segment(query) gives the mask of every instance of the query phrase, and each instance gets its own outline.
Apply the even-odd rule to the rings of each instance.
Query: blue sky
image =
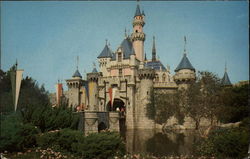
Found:
[[[37,80],[39,84],[45,84],[45,88],[51,92],[54,92],[56,83],[58,79],[64,80],[71,78],[76,68],[76,57],[79,56],[79,69],[81,74],[84,75],[84,70],[89,73],[93,68],[93,62],[97,62],[97,57],[104,47],[106,38],[110,42],[112,50],[116,50],[124,38],[124,29],[126,28],[132,32],[132,20],[135,12],[136,2],[130,1],[109,1],[111,2],[97,1],[93,2],[87,1],[77,1],[73,2],[69,1],[25,2],[14,2],[6,1],[1,3],[1,36],[2,70],[7,71],[18,58],[19,68],[24,69],[24,76],[30,76]],[[146,17],[146,23],[144,27],[144,32],[146,33],[145,50],[148,58],[151,58],[152,42],[153,35],[156,35],[156,46],[157,54],[164,65],[170,64],[172,74],[183,56],[183,37],[187,36],[187,45],[188,57],[192,64],[197,70],[213,72],[222,77],[224,73],[225,61],[227,61],[228,71],[231,82],[235,83],[241,80],[249,80],[249,47],[248,14],[249,10],[247,1],[218,1],[214,2],[210,1],[179,1],[175,2],[171,1],[140,1],[140,7],[145,11]]]

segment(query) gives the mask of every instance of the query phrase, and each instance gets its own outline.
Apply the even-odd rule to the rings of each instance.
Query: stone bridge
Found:
[[[78,130],[79,130],[83,131],[85,135],[92,133],[100,132],[102,130],[108,129],[111,131],[115,131],[119,132],[120,127],[119,126],[119,122],[120,116],[119,112],[108,112],[90,111],[85,111],[81,112],[77,112],[76,114],[78,114],[80,119],[79,118]]]

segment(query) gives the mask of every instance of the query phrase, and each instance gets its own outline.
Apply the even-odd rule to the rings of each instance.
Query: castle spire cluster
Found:
[[[126,27],[124,33],[125,38],[121,37],[121,42],[113,52],[107,40],[106,41],[104,47],[97,58],[99,65],[99,71],[94,64],[92,72],[87,73],[87,79],[83,79],[78,69],[79,61],[77,57],[77,68],[71,79],[66,80],[68,88],[67,98],[69,99],[69,106],[90,112],[99,112],[97,111],[108,112],[118,109],[124,111],[126,117],[125,122],[127,128],[143,128],[154,127],[154,122],[147,117],[145,112],[147,103],[149,102],[150,91],[154,89],[154,92],[165,92],[174,91],[183,88],[187,88],[190,84],[196,80],[196,70],[191,63],[187,56],[187,39],[184,35],[184,45],[183,56],[180,62],[177,66],[173,76],[170,72],[170,65],[166,68],[156,56],[156,39],[153,35],[152,50],[152,59],[147,59],[144,47],[144,41],[146,40],[146,36],[143,30],[145,23],[145,14],[143,10],[142,12],[138,3],[133,17],[132,24],[133,30],[132,34],[128,34]],[[223,78],[226,83],[230,83],[226,70]]]

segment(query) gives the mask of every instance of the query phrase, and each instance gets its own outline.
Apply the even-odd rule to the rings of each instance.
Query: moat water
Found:
[[[160,130],[127,130],[126,132],[121,135],[124,136],[126,144],[126,149],[128,153],[133,154],[150,154],[156,156],[185,155],[192,155],[193,153],[194,148],[194,144],[200,139],[198,134],[194,131],[189,130],[181,131],[173,131],[163,132]]]

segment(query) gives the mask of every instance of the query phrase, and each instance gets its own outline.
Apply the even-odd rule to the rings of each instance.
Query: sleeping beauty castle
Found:
[[[59,82],[57,85],[57,102],[59,102],[60,96],[64,95],[68,100],[68,104],[76,110],[85,114],[84,119],[90,119],[97,118],[96,121],[89,122],[85,125],[95,124],[99,128],[100,124],[103,124],[108,127],[112,127],[112,122],[107,122],[105,123],[104,119],[107,121],[112,118],[118,117],[116,113],[117,111],[122,112],[125,125],[127,129],[154,128],[156,124],[146,116],[146,106],[150,99],[150,94],[153,89],[156,93],[166,92],[170,93],[179,89],[187,88],[189,84],[195,81],[196,77],[196,71],[188,58],[186,50],[186,37],[184,37],[184,46],[183,55],[175,70],[175,74],[171,75],[169,66],[165,66],[157,57],[156,41],[154,36],[153,38],[152,47],[152,58],[147,60],[144,48],[144,41],[146,40],[146,36],[143,30],[145,23],[145,16],[144,11],[141,10],[138,3],[132,21],[133,31],[131,35],[127,35],[125,30],[125,35],[115,52],[111,49],[107,42],[97,58],[99,63],[99,71],[94,67],[92,72],[87,73],[87,78],[83,79],[78,69],[78,67],[71,78],[66,80],[68,91],[62,92],[62,86]],[[225,70],[224,81],[225,85],[231,85],[230,81],[226,71]],[[105,115],[101,116],[102,112],[108,114],[109,119],[105,119]],[[119,127],[114,125],[113,125],[113,127]]]

